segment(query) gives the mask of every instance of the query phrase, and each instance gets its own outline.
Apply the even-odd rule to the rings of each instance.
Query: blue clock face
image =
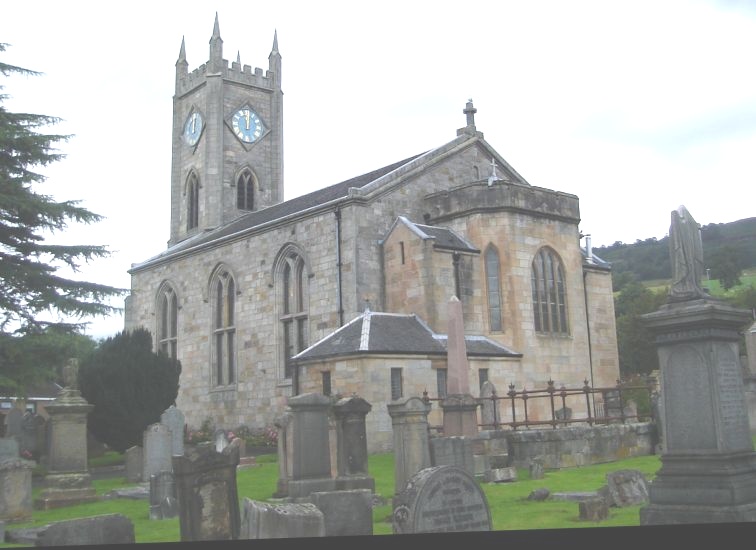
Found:
[[[203,120],[202,115],[197,111],[193,111],[187,119],[184,128],[183,137],[186,143],[191,146],[196,145],[200,138],[203,128]]]
[[[259,139],[262,135],[265,129],[264,125],[255,112],[247,106],[240,109],[235,112],[232,117],[231,124],[234,133],[243,143],[251,143]]]

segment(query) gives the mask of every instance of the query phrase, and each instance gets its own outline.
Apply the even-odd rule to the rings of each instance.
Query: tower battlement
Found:
[[[223,59],[220,73],[223,79],[228,81],[265,89],[275,89],[278,80],[275,72],[267,69],[263,74],[263,69],[256,67],[254,69],[249,65],[242,65],[235,61],[231,63],[230,68],[228,60]],[[209,75],[208,70],[208,64],[207,62],[192,71],[179,76],[176,83],[176,94],[180,96],[190,92],[204,83]]]

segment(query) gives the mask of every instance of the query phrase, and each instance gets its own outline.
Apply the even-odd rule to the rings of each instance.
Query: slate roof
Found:
[[[167,258],[186,250],[206,244],[265,224],[348,196],[349,188],[362,188],[427,153],[425,152],[394,163],[365,174],[257,211],[246,214],[218,228],[195,235],[180,242],[151,258],[141,263],[132,265],[132,270],[138,269],[159,260]]]
[[[298,354],[292,359],[300,363],[336,357],[363,354],[381,354],[424,355],[447,356],[447,335],[436,334],[419,318],[413,314],[400,314],[366,311],[345,325]],[[484,336],[465,336],[468,357],[521,357],[522,355]]]
[[[588,257],[587,252],[585,248],[580,248],[585,263],[591,264],[597,267],[605,269],[611,269],[611,263],[604,260],[597,256],[592,252],[591,257],[592,261],[588,263]]]
[[[405,224],[422,239],[434,239],[433,246],[436,249],[448,250],[471,253],[479,253],[480,251],[475,246],[453,230],[449,228],[419,224],[413,222],[403,216],[399,216],[388,232],[389,235],[399,221]]]

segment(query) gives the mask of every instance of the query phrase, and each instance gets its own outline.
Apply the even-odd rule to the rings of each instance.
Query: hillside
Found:
[[[635,275],[636,279],[642,281],[671,278],[671,271],[668,236],[661,239],[651,238],[644,240],[638,240],[632,244],[617,242],[609,246],[595,247],[594,254],[611,263],[615,278],[623,272],[629,272]],[[734,249],[741,263],[742,269],[756,267],[756,217],[728,223],[702,225],[702,238],[705,267],[711,267],[707,262],[707,258],[715,257],[716,253],[726,246]]]

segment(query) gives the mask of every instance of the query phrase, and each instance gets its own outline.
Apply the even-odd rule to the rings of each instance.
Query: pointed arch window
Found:
[[[545,247],[538,251],[532,263],[531,276],[532,296],[534,316],[534,327],[537,332],[549,334],[569,334],[566,295],[565,272],[560,258],[552,249]]]
[[[500,282],[500,267],[499,254],[495,246],[489,245],[484,254],[487,288],[488,309],[489,317],[489,330],[494,332],[503,330]]]
[[[241,210],[254,210],[254,198],[255,180],[251,170],[245,169],[240,174],[236,181],[237,191],[237,208]]]
[[[234,277],[227,271],[223,270],[218,275],[211,286],[213,294],[213,354],[212,359],[213,381],[216,386],[234,384],[236,380],[235,321],[235,299],[236,293]]]
[[[187,187],[187,230],[195,229],[198,225],[199,219],[199,180],[196,174],[193,171],[188,178]]]
[[[305,263],[302,257],[295,252],[291,252],[285,257],[281,268],[282,312],[280,319],[283,336],[284,378],[291,378],[293,373],[292,357],[307,347],[307,333],[308,313],[306,291],[306,274]]]
[[[178,300],[175,291],[171,285],[163,285],[158,293],[157,308],[158,321],[157,325],[158,345],[158,350],[164,353],[175,360],[177,356],[177,336],[178,314]]]

